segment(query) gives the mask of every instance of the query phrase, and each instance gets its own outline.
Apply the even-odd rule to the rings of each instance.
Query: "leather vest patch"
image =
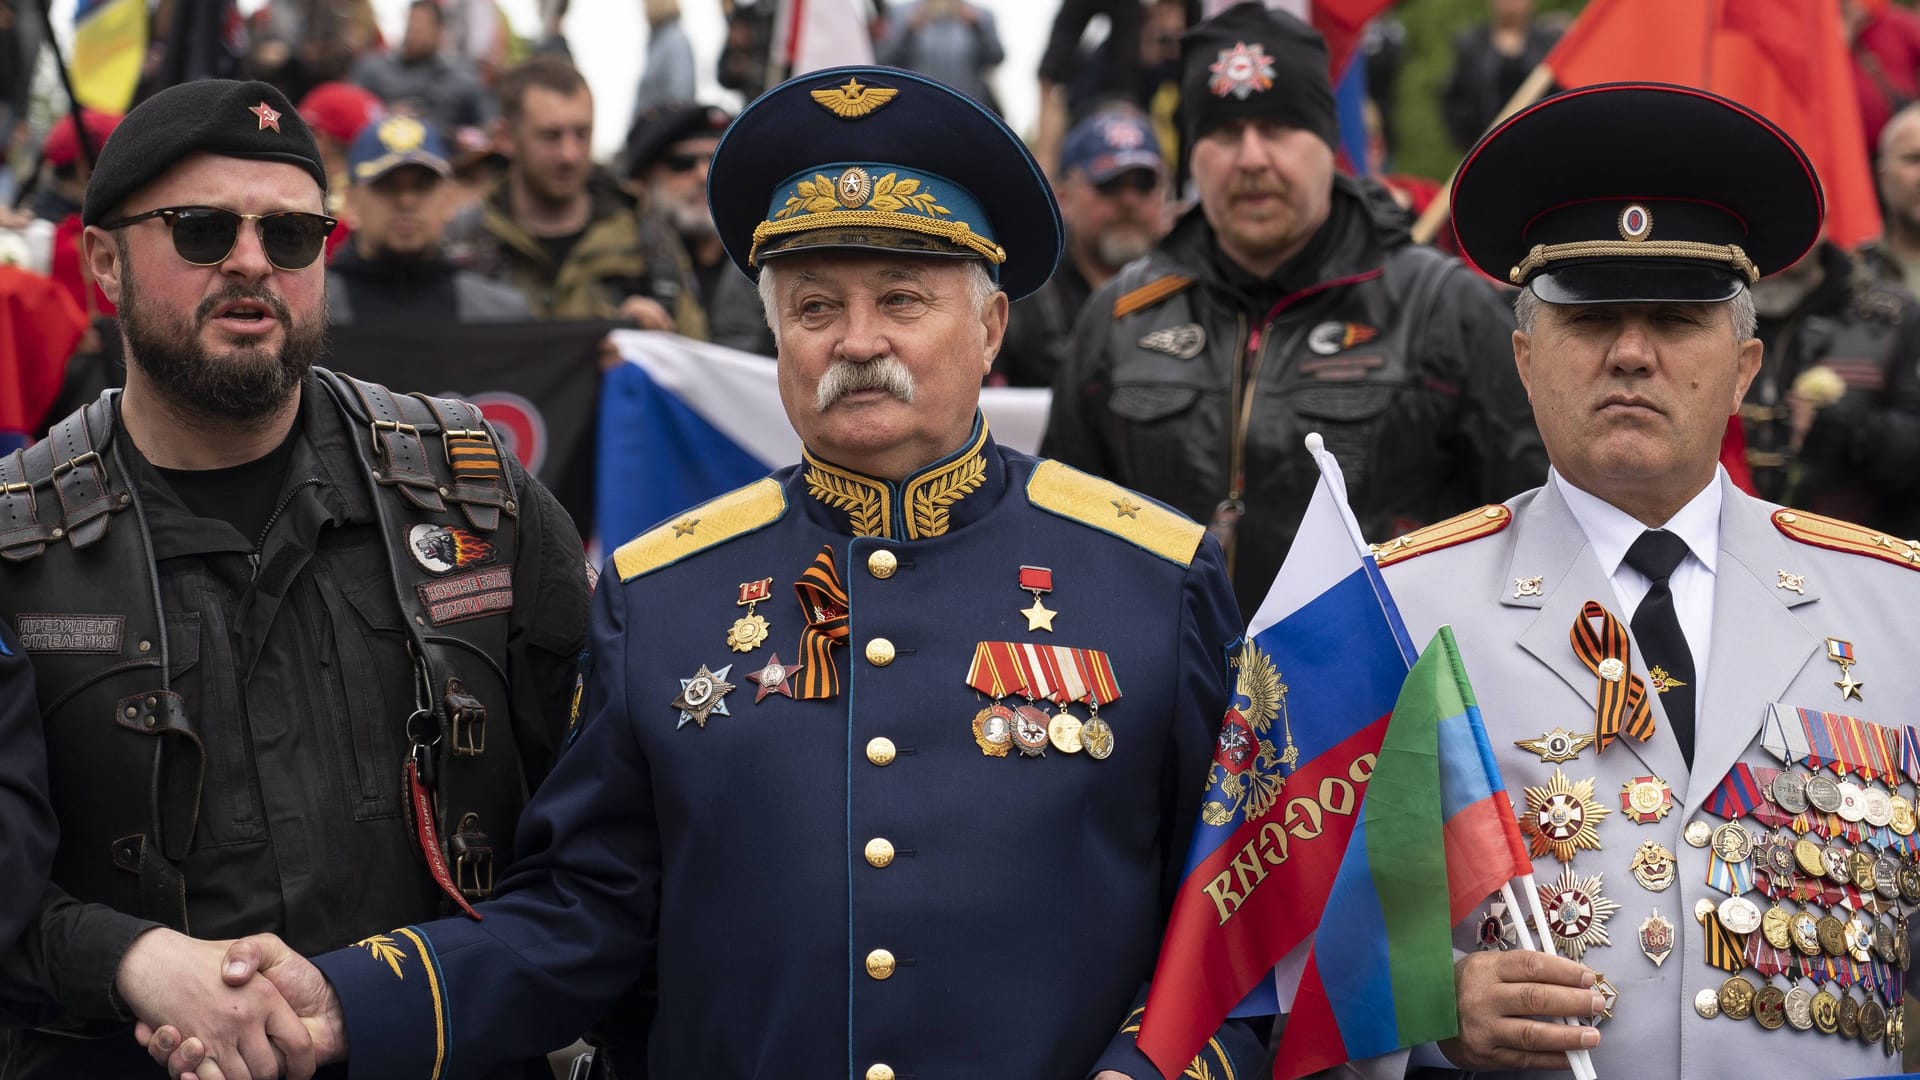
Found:
[[[1207,341],[1205,331],[1199,324],[1190,323],[1153,331],[1140,338],[1138,343],[1141,348],[1171,355],[1183,360],[1191,359],[1199,354]]]
[[[41,614],[23,613],[17,616],[17,631],[24,648],[31,653],[115,654],[122,650],[126,617],[121,615],[63,614]]]
[[[512,566],[502,565],[417,585],[416,589],[433,625],[440,626],[510,610],[513,604]]]

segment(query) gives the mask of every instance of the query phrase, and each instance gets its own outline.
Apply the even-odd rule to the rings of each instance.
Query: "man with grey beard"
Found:
[[[548,493],[497,446],[480,412],[465,403],[405,395],[314,367],[325,340],[325,176],[311,132],[279,91],[265,84],[203,79],[160,92],[131,113],[103,148],[85,196],[82,259],[119,311],[128,359],[126,385],[55,425],[47,441],[0,461],[0,619],[15,626],[35,674],[46,747],[5,746],[44,759],[59,836],[51,873],[6,882],[8,895],[37,898],[19,942],[0,956],[0,1071],[11,1077],[160,1076],[129,1035],[135,1021],[196,1025],[221,1055],[229,1076],[265,1076],[312,1059],[298,1024],[266,981],[227,988],[210,965],[221,939],[269,929],[316,950],[340,946],[395,923],[462,909],[491,892],[493,865],[506,863],[526,791],[542,781],[564,737],[589,593],[576,530]],[[0,868],[25,863],[36,826],[0,831]],[[250,1027],[234,1019],[247,1004],[266,1010]]]
[[[1166,166],[1153,125],[1136,107],[1116,103],[1090,115],[1071,130],[1062,144],[1060,174],[1055,190],[1065,230],[1065,258],[1042,290],[1012,306],[1005,347],[995,363],[995,375],[1014,386],[1050,386],[1073,343],[1073,325],[1091,294],[1127,264],[1149,253],[1171,225]]]
[[[719,107],[674,101],[641,114],[629,135],[623,158],[628,177],[647,194],[641,217],[642,242],[652,262],[674,257],[687,264],[686,277],[705,316],[706,338],[714,343],[771,357],[774,344],[751,281],[728,260],[705,199],[708,168],[720,134],[733,117]],[[684,255],[666,251],[672,240],[684,247]]]

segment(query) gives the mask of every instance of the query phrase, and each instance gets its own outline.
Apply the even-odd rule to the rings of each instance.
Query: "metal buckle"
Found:
[[[418,436],[418,426],[398,421],[386,420],[372,420],[371,424],[372,434],[372,444],[376,453],[385,453],[378,437],[381,431],[385,430]]]
[[[462,816],[451,845],[455,853],[456,885],[462,894],[471,900],[484,900],[491,896],[493,889],[493,847],[477,826],[477,814],[470,812]]]

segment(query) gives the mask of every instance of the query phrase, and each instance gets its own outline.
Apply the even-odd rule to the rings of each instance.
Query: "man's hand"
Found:
[[[264,1080],[284,1074],[294,1080],[306,1080],[315,1072],[313,1039],[271,982],[223,979],[221,972],[226,943],[202,941],[162,928],[148,931],[136,938],[122,960],[116,976],[116,991],[146,1029],[164,1025],[196,1033],[220,1080]]]
[[[1604,1009],[1604,998],[1592,989],[1597,975],[1576,961],[1526,950],[1473,953],[1456,962],[1455,973],[1460,1025],[1460,1036],[1440,1043],[1440,1049],[1455,1066],[1466,1069],[1568,1069],[1565,1051],[1597,1046],[1600,1037],[1597,1029],[1532,1018],[1591,1017]]]
[[[288,1076],[300,1080],[311,1074],[314,1066],[341,1062],[348,1056],[344,1017],[332,987],[318,968],[271,933],[234,941],[223,954],[221,977],[229,987],[243,987],[251,982],[268,984],[297,1016],[311,1047],[306,1074],[294,1074],[290,1064]],[[166,1065],[175,1080],[232,1080],[229,1069],[223,1069],[217,1060],[209,1060],[209,1044],[195,1033],[183,1038],[181,1029],[166,1025],[155,1030],[137,1032],[155,1060]]]
[[[676,330],[676,323],[670,312],[656,300],[641,296],[631,296],[621,303],[618,310],[618,317],[634,322],[642,329],[666,331]]]

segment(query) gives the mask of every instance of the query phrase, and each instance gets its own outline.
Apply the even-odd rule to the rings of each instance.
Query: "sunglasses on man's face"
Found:
[[[685,173],[691,171],[698,166],[710,162],[712,157],[711,151],[706,153],[681,153],[667,154],[660,159],[661,164],[669,171],[677,173]]]
[[[192,206],[162,208],[101,224],[103,229],[116,230],[156,217],[168,224],[176,252],[187,263],[208,267],[224,262],[235,250],[242,221],[254,221],[265,255],[271,264],[284,272],[305,269],[318,258],[337,220],[326,215],[289,211],[263,215],[243,214],[215,207]]]

